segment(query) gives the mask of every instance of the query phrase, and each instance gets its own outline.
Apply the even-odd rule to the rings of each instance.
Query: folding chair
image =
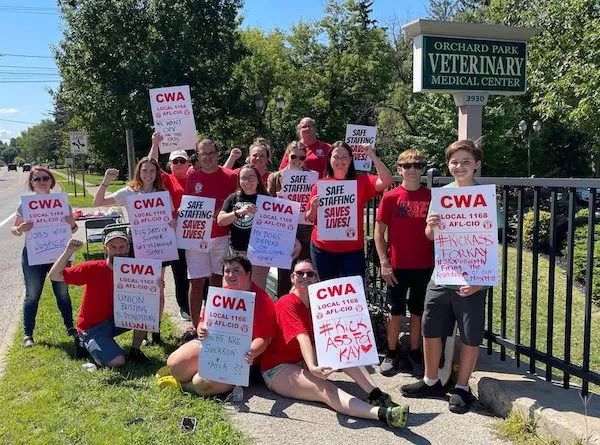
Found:
[[[113,217],[104,217],[102,218],[96,218],[90,219],[85,221],[85,227],[86,249],[88,256],[89,254],[89,245],[92,243],[99,243],[103,242],[104,236],[102,231],[98,231],[98,229],[104,229],[108,225],[115,224],[117,218]],[[93,231],[92,234],[88,232]]]

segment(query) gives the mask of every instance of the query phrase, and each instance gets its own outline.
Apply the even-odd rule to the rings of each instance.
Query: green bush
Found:
[[[539,227],[538,252],[548,253],[550,242],[550,230],[551,212],[541,210],[539,213]],[[534,229],[534,211],[531,209],[525,213],[523,221],[523,246],[528,249],[533,249]],[[557,212],[556,219],[556,252],[560,253],[560,247],[565,239],[568,225],[566,216]]]
[[[574,267],[574,279],[585,284],[587,261],[587,224],[576,228],[575,232],[573,265]],[[592,275],[592,300],[600,305],[600,223],[595,225],[594,238],[594,259]]]

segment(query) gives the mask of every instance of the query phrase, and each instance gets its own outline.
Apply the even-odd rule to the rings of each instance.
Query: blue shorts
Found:
[[[87,350],[98,364],[105,366],[118,356],[124,356],[125,352],[116,342],[113,338],[130,330],[128,329],[115,327],[114,318],[110,318],[105,321],[95,326],[80,334],[80,337]]]
[[[295,363],[282,363],[262,372],[262,376],[265,383],[268,389],[271,390],[272,384],[276,377],[279,373],[281,371],[287,367],[292,366],[297,366],[301,368],[305,366],[303,361]]]

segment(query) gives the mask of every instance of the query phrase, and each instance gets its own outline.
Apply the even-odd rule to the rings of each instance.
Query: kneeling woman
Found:
[[[261,360],[261,368],[263,377],[270,390],[287,397],[310,401],[318,401],[326,404],[336,411],[350,416],[381,421],[392,427],[402,427],[406,425],[409,412],[408,407],[394,404],[388,394],[382,392],[375,384],[364,366],[349,368],[342,370],[370,395],[365,402],[343,391],[327,379],[333,369],[316,365],[316,356],[313,344],[313,331],[309,304],[308,285],[317,282],[316,273],[311,261],[300,261],[295,266],[291,277],[292,287],[290,293],[280,298],[275,305],[277,324],[276,332],[272,342]]]
[[[255,292],[255,296],[253,331],[253,337],[250,348],[245,358],[251,366],[257,357],[265,351],[275,333],[276,320],[274,303],[266,292],[252,283],[251,278],[252,265],[245,256],[238,254],[230,254],[223,259],[223,274],[226,284],[225,288],[234,290]],[[183,345],[168,357],[167,364],[173,377],[179,381],[184,389],[195,392],[200,395],[205,396],[220,394],[232,390],[233,385],[212,381],[199,376],[198,363],[198,357],[201,347],[201,342],[208,335],[205,326],[203,313],[197,329],[198,338]]]

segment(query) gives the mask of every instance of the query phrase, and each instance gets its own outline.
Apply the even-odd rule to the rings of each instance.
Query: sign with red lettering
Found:
[[[171,199],[167,191],[159,192],[129,195],[127,206],[132,235],[135,258],[142,258],[159,259],[163,261],[177,260],[178,256],[175,231],[169,224],[172,219],[172,208]]]
[[[498,284],[498,229],[495,185],[480,185],[465,187],[445,187],[432,189],[431,213],[440,215],[440,222],[434,233],[435,265],[433,279],[436,284],[445,285],[477,285],[492,286]]]
[[[178,215],[176,232],[177,238],[177,245],[181,249],[200,251],[208,251],[211,236],[215,206],[215,198],[198,197],[187,195],[183,195]]]
[[[321,180],[317,182],[319,201],[319,205],[317,218],[318,236],[319,240],[358,240],[357,180],[351,180],[331,181]]]
[[[284,169],[282,176],[282,185],[281,192],[282,198],[300,203],[300,212],[299,224],[312,225],[312,222],[308,221],[305,217],[309,200],[309,196],[314,185],[318,179],[318,173],[312,170],[307,171]]]
[[[114,302],[113,311],[115,326],[128,329],[155,332],[159,332],[160,319],[159,315],[160,295],[162,286],[161,277],[162,264],[161,260],[128,258],[115,256],[113,269],[114,283]]]
[[[55,262],[65,249],[72,234],[70,225],[65,221],[65,217],[69,216],[71,212],[66,194],[35,194],[21,197],[21,204],[22,214],[24,221],[33,223],[33,229],[25,233],[25,242],[29,266],[43,264],[50,264]]]
[[[149,89],[151,109],[155,128],[163,137],[163,139],[158,150],[162,153],[167,153],[177,150],[195,150],[195,146],[197,141],[197,135],[192,106],[190,89],[188,85],[172,87]]]
[[[365,144],[370,144],[373,149],[375,149],[376,135],[378,129],[374,126],[369,126],[348,124],[346,128],[345,141],[352,149],[355,169],[359,171],[371,171],[372,165],[372,159],[370,158],[362,145]]]
[[[257,212],[255,213],[251,230],[247,254],[250,261],[254,265],[290,269],[292,261],[292,252],[294,248],[298,223],[300,214],[300,203],[289,200],[262,195],[258,195],[256,204]]]
[[[318,365],[340,369],[358,366],[377,364],[379,359],[364,290],[362,277],[358,276],[333,279],[313,284],[308,287]]]
[[[221,288],[211,286],[208,291],[204,316],[204,326],[207,331],[207,337],[202,341],[198,358],[198,372],[201,377],[211,380],[234,385],[249,386],[249,373],[250,367],[245,358],[246,353],[250,350],[253,332],[255,293]]]

